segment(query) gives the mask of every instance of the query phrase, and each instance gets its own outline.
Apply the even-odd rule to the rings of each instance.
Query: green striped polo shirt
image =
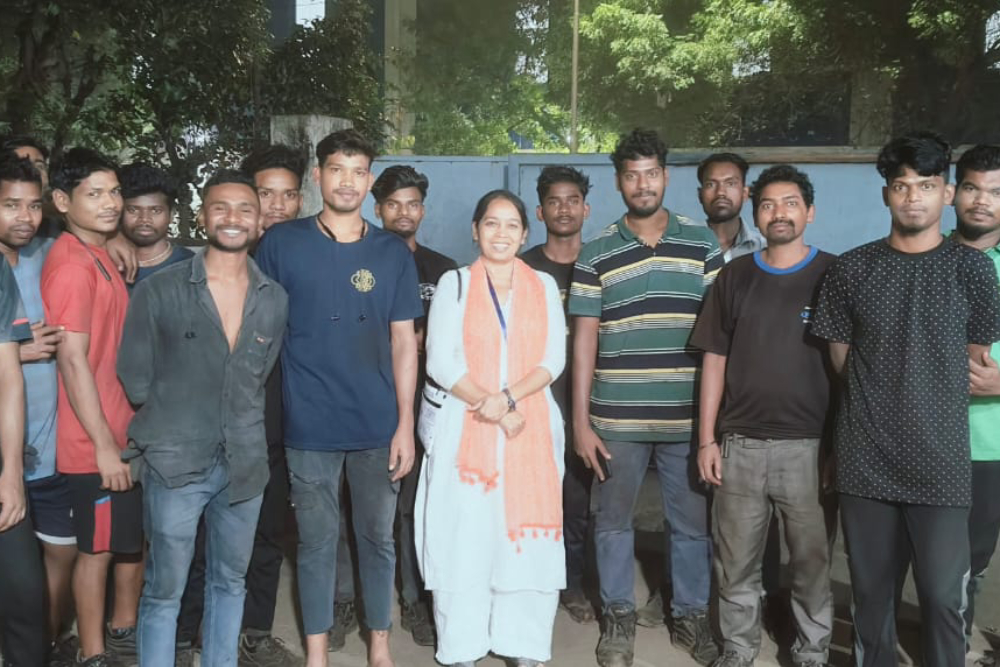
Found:
[[[590,418],[596,433],[603,439],[616,441],[681,442],[691,439],[695,415],[695,382],[701,354],[687,343],[704,295],[724,263],[714,232],[690,219],[670,212],[667,229],[655,247],[648,246],[627,227],[624,216],[583,247],[575,267],[569,302],[570,315],[600,318],[597,357],[591,395]]]

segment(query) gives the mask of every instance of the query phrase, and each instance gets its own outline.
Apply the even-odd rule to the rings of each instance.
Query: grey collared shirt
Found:
[[[139,408],[128,430],[129,442],[124,457],[149,466],[171,489],[202,479],[219,457],[223,455],[229,471],[229,502],[234,503],[260,495],[268,481],[267,448],[264,425],[264,383],[277,358],[287,318],[288,302],[284,289],[262,273],[248,257],[249,283],[240,330],[234,349],[230,351],[222,323],[208,287],[203,255],[199,254],[148,277],[132,293],[116,369],[131,402]]]
[[[749,254],[765,248],[767,244],[766,241],[754,226],[748,224],[740,217],[740,229],[730,248],[724,251],[723,256],[726,263],[738,257]],[[707,222],[699,220],[696,224],[712,227]]]

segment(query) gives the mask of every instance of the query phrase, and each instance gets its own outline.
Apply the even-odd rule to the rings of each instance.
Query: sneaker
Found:
[[[48,656],[47,667],[72,667],[76,664],[79,647],[79,640],[75,635],[67,634],[52,643]]]
[[[294,655],[285,645],[283,641],[271,635],[265,635],[253,636],[242,633],[240,639],[238,653],[238,666],[243,667],[294,667],[302,664],[302,659]]]
[[[90,657],[86,659],[77,656],[76,665],[80,667],[123,667],[124,663],[118,660],[114,654],[106,650],[105,652]]]
[[[404,601],[401,604],[401,618],[400,623],[402,628],[411,633],[414,643],[420,646],[435,646],[436,634],[426,603],[420,601],[411,604]]]
[[[1000,652],[992,650],[987,650],[982,657],[976,660],[975,665],[977,667],[995,667],[1000,664]]]
[[[194,646],[188,643],[175,646],[175,667],[195,667],[196,654],[197,652]]]
[[[692,657],[698,664],[707,666],[712,664],[719,656],[719,651],[711,630],[707,611],[695,612],[683,617],[674,618],[671,640],[673,645],[689,652]]]
[[[105,634],[105,647],[106,651],[114,654],[125,665],[134,664],[138,663],[138,655],[136,643],[136,626],[124,628],[113,628],[107,624]]]
[[[601,635],[596,651],[598,666],[603,667],[631,667],[634,656],[636,613],[631,605],[625,604],[611,604],[604,609],[601,619]]]
[[[334,607],[334,624],[328,633],[328,651],[339,651],[344,647],[347,635],[358,629],[358,621],[353,600],[344,602],[335,602]]]
[[[752,667],[754,661],[740,657],[739,654],[731,650],[730,651],[726,651],[713,662],[711,663],[712,667]]]
[[[593,622],[596,618],[593,606],[587,598],[583,591],[578,589],[568,589],[560,592],[560,604],[568,613],[574,622],[581,623],[586,623]]]
[[[665,625],[665,616],[662,593],[658,587],[650,595],[644,607],[637,611],[637,616],[636,620],[637,624],[643,627],[652,628],[663,626]]]

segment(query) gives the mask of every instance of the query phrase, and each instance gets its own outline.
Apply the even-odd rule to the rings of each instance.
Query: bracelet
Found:
[[[711,446],[714,445],[718,446],[718,442],[714,440],[707,443],[699,445],[699,449],[703,449]]]
[[[516,410],[516,402],[513,398],[511,393],[509,389],[505,387],[502,389],[502,393],[507,397],[508,412],[512,412]]]

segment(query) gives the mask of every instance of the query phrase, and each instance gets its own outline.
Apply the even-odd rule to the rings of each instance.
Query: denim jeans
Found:
[[[623,603],[634,607],[634,578],[635,570],[633,517],[640,488],[651,456],[656,464],[664,512],[670,529],[673,598],[671,604],[673,617],[680,617],[707,610],[709,602],[712,557],[706,493],[698,486],[694,455],[691,443],[658,443],[605,441],[605,445],[612,457],[609,465],[612,475],[604,482],[595,482],[593,492],[595,499],[594,523],[596,556],[603,605]]]
[[[391,626],[392,595],[395,573],[395,552],[393,531],[399,483],[390,481],[389,448],[342,452],[309,451],[289,448],[286,452],[291,481],[291,497],[295,510],[299,536],[298,561],[298,583],[305,635],[323,634],[333,626],[340,519],[341,470],[345,470],[351,498],[353,524],[356,536],[360,584],[367,628],[374,630],[388,630]]]
[[[225,463],[219,458],[203,479],[175,488],[167,488],[154,472],[147,468],[143,477],[145,526],[149,544],[143,590],[140,602],[137,640],[141,667],[174,667],[178,613],[194,552],[195,539],[200,517],[204,513],[206,548],[206,572],[202,640],[202,664],[223,667],[235,666],[245,597],[245,577],[251,556],[262,495],[234,504],[229,503],[229,474]]]

